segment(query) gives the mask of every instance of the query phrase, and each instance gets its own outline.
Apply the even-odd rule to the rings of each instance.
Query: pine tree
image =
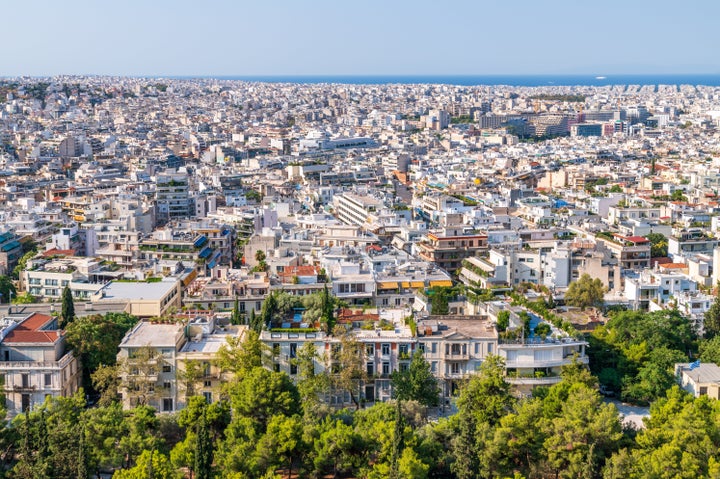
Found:
[[[70,323],[74,320],[75,316],[74,304],[71,291],[68,286],[65,286],[62,296],[61,322],[60,327],[64,328]]]

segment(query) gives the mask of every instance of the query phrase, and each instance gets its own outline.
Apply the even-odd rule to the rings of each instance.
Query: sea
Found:
[[[185,76],[172,78],[214,78],[222,80],[235,80],[251,82],[305,84],[343,84],[366,85],[402,84],[438,84],[468,86],[504,85],[517,87],[562,86],[597,86],[620,85],[667,85],[720,86],[720,74],[633,74],[613,75],[598,74],[596,75],[324,75],[228,76]]]

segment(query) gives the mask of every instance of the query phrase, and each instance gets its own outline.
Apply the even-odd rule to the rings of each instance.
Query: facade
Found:
[[[213,362],[219,349],[227,342],[227,337],[243,338],[246,327],[218,326],[212,315],[199,315],[189,319],[187,325],[183,323],[157,323],[142,321],[126,334],[119,347],[118,362],[121,366],[120,380],[122,385],[120,391],[123,407],[127,409],[140,404],[149,405],[163,412],[171,412],[184,408],[188,397],[200,394],[210,400],[218,400],[220,380],[225,380]],[[193,367],[194,374],[186,373]]]
[[[189,179],[187,174],[173,174],[169,173],[158,175],[156,181],[156,197],[158,212],[158,221],[167,221],[174,218],[188,218],[191,214],[189,188]]]
[[[66,350],[64,332],[57,327],[57,319],[48,315],[34,313],[27,316],[9,316],[4,319],[0,331],[0,373],[3,379],[1,387],[5,396],[5,405],[11,417],[28,409],[43,403],[46,397],[69,397],[80,389],[82,377],[80,363],[71,351]]]

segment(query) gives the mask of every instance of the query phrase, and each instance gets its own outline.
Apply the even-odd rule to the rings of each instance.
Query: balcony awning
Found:
[[[209,257],[212,252],[212,250],[210,247],[206,247],[198,254],[199,258],[204,258],[202,259]]]
[[[408,282],[402,282],[401,284],[403,288],[408,288],[410,287],[410,283]]]
[[[411,282],[410,283],[410,287],[413,288],[423,288],[424,286],[424,281],[413,281]]]
[[[435,281],[430,281],[430,287],[451,287],[452,285],[452,281],[448,280],[437,280]]]
[[[396,282],[379,282],[377,288],[379,290],[384,290],[397,289],[398,287],[398,283]]]

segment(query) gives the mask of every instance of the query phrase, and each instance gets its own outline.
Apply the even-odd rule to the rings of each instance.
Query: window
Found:
[[[408,345],[406,344],[401,344],[399,347],[399,354],[402,355],[408,355]]]
[[[437,351],[437,344],[436,342],[432,342],[431,345],[431,351],[432,353],[436,353]]]
[[[383,343],[381,346],[381,353],[384,357],[385,356],[390,354],[390,344],[386,343]]]
[[[290,375],[296,375],[297,373],[298,368],[296,364],[291,364],[290,367]]]
[[[167,364],[164,364],[162,367],[162,372],[164,373],[168,373],[172,372],[172,366]]]
[[[173,411],[173,399],[171,398],[163,398],[163,411]]]
[[[49,387],[52,386],[52,375],[51,373],[48,373],[44,374],[44,385],[45,387]]]
[[[488,343],[488,354],[492,354],[493,352],[493,345],[492,343]]]
[[[272,348],[272,355],[276,357],[280,355],[280,343],[273,343]]]
[[[388,362],[383,362],[382,365],[382,373],[383,375],[387,375],[390,374],[390,363]]]
[[[21,374],[21,383],[23,388],[27,388],[30,387],[29,374],[25,373]]]
[[[369,356],[374,356],[375,352],[375,345],[373,344],[367,344],[366,347],[366,355]]]
[[[456,363],[451,363],[451,374],[460,374],[461,370],[460,369],[460,363],[454,362]]]
[[[290,358],[296,358],[297,356],[297,344],[295,343],[290,343]]]
[[[375,372],[374,363],[372,362],[368,362],[366,365],[366,371],[368,376],[373,376]]]
[[[425,344],[423,343],[419,343],[418,346],[419,351],[424,354],[425,352]]]
[[[163,384],[163,388],[166,389],[170,389],[171,387],[171,382],[169,381],[164,381]]]
[[[408,370],[408,364],[406,363],[400,363],[399,368],[401,372],[404,372]]]
[[[431,370],[433,373],[437,373],[437,369],[438,363],[437,361],[433,361],[432,363],[431,361]]]
[[[208,391],[204,392],[203,391],[203,396],[204,396],[206,403],[211,404],[212,402],[212,392],[206,392]]]
[[[30,409],[30,394],[22,394],[21,397],[21,409],[22,411],[26,411]]]

